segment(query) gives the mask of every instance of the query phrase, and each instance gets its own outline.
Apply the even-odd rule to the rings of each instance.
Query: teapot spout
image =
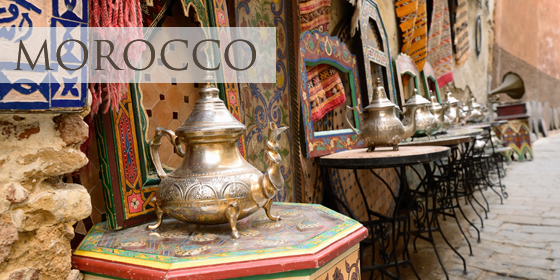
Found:
[[[287,127],[279,127],[274,123],[269,123],[268,138],[266,149],[266,154],[269,161],[269,165],[266,171],[262,177],[258,178],[254,175],[251,179],[251,194],[253,199],[258,206],[264,208],[267,215],[271,220],[276,221],[280,220],[280,217],[272,215],[270,211],[273,201],[274,196],[283,188],[285,184],[283,176],[280,170],[280,164],[282,159],[279,152],[278,153],[279,147],[277,140],[278,136],[283,132],[289,128]]]
[[[403,140],[408,138],[415,134],[416,128],[416,116],[417,110],[419,106],[408,107],[404,115],[404,118],[402,122],[404,127],[404,134],[402,137]]]

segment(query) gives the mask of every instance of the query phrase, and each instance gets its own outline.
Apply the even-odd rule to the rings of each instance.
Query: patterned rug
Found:
[[[426,0],[400,0],[395,3],[396,10],[396,14],[400,21],[400,28],[403,34],[403,46],[400,52],[408,54],[415,62],[418,71],[422,71],[427,55],[427,23]]]
[[[313,30],[317,30],[321,32],[329,32],[330,16],[330,0],[300,0],[300,10],[301,32]]]
[[[447,84],[453,80],[453,56],[452,43],[450,27],[449,9],[448,8],[447,0],[434,0],[433,6],[434,5],[430,29],[428,37],[428,53],[427,60],[433,67],[438,81],[438,85],[440,88]]]
[[[456,12],[456,21],[454,25],[455,37],[454,41],[455,47],[455,63],[456,67],[462,66],[470,55],[469,43],[468,32],[468,14],[467,7],[468,5],[467,0],[458,0],[458,4]]]
[[[343,85],[337,70],[332,66],[324,64],[320,64],[312,67],[307,67],[307,74],[309,94],[311,103],[312,118],[314,122],[322,118],[325,114],[344,103],[346,101],[346,97]]]
[[[327,65],[319,65],[315,67],[307,67],[308,75],[309,92],[312,106],[312,118],[314,122],[322,118],[327,113],[344,103],[346,99],[338,71],[334,67]],[[315,30],[322,32],[328,32],[330,23],[330,0],[300,0],[300,12],[301,32]]]

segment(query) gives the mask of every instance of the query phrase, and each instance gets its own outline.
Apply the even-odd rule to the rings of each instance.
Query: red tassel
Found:
[[[91,3],[90,20],[89,18],[90,27],[142,27],[142,14],[141,7],[138,0],[92,0]],[[90,84],[89,88],[92,98],[91,112],[85,119],[90,127],[89,138],[94,136],[94,116],[98,113],[102,103],[105,102],[103,113],[107,113],[111,109],[118,112],[119,108],[119,103],[125,96],[128,84],[124,83],[115,83],[101,84]],[[131,63],[140,62],[142,53],[144,50],[144,45],[138,45],[139,47],[134,51],[130,52],[130,57]],[[80,147],[86,154],[92,141],[89,139]],[[107,70],[109,75],[115,74],[121,77],[124,75],[130,76],[130,73],[124,74],[119,71],[110,74],[111,70]],[[131,34],[130,38],[139,38],[143,34]],[[127,42],[129,38],[122,38],[122,42]],[[140,28],[137,32],[142,32]]]

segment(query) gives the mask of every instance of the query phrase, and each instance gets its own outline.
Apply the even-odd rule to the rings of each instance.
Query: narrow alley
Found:
[[[503,181],[509,196],[502,205],[498,196],[489,190],[484,192],[490,204],[490,211],[481,231],[481,243],[476,242],[477,231],[471,227],[468,234],[473,250],[473,256],[469,256],[468,244],[461,236],[454,221],[450,219],[442,223],[446,236],[467,261],[468,274],[463,274],[462,261],[440,240],[436,243],[449,274],[450,279],[489,280],[514,279],[534,279],[553,280],[560,279],[560,148],[560,133],[546,138],[542,138],[533,143],[534,161],[514,162],[509,165],[507,175]],[[412,255],[413,260],[423,279],[446,279],[430,245],[418,240],[419,252]],[[467,215],[471,218],[475,225],[480,228],[480,221],[472,210]],[[468,228],[468,224],[463,219],[462,224],[464,229]],[[412,275],[404,279],[415,279]],[[437,233],[435,238],[440,238]]]

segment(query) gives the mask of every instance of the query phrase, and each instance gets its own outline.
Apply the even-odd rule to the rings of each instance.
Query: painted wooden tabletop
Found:
[[[105,223],[100,223],[93,228],[73,255],[72,260],[73,267],[82,271],[127,279],[131,275],[137,275],[132,279],[214,279],[218,279],[227,273],[228,278],[268,274],[303,269],[312,269],[320,267],[360,242],[368,235],[367,230],[358,222],[320,205],[291,203],[275,203],[272,207],[272,213],[283,218],[279,222],[268,220],[263,209],[237,223],[241,235],[240,239],[232,239],[230,225],[199,225],[187,224],[170,218],[165,220],[161,228],[157,230],[147,230],[145,224],[118,231],[107,230]]]

